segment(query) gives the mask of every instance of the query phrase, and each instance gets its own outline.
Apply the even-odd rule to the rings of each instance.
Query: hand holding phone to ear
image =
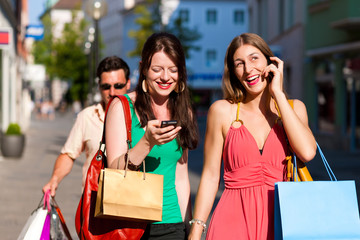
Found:
[[[274,96],[275,93],[279,91],[283,92],[283,68],[284,64],[282,60],[281,60],[277,57],[270,57],[270,60],[273,62],[267,66],[264,70],[263,73],[264,77],[272,77],[272,78],[269,82],[269,89],[272,96]]]

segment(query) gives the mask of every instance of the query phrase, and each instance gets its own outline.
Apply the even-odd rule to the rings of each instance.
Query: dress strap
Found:
[[[236,121],[239,121],[239,114],[240,106],[240,102],[238,102],[237,107]]]
[[[239,120],[239,117],[240,103],[241,102],[238,102],[237,107],[236,119],[231,123],[238,122],[240,122],[243,126],[243,122],[240,118]]]

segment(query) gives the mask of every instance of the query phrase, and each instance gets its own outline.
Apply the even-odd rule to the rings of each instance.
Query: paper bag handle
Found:
[[[126,154],[125,161],[125,169],[124,178],[126,177],[128,169],[128,165],[129,161],[128,156],[128,152],[130,149],[129,147],[128,150]],[[145,168],[145,161],[142,161],[143,171],[143,180],[147,179],[146,178],[145,171],[146,173]]]
[[[326,158],[317,142],[316,143],[317,147],[322,160],[324,164],[326,170],[329,176],[331,181],[337,181],[337,179],[326,159]],[[297,177],[297,167],[296,154],[294,154],[294,171],[293,169],[294,175],[294,181],[296,181]]]

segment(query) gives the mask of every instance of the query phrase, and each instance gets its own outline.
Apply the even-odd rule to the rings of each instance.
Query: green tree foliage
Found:
[[[62,79],[67,79],[71,81],[72,85],[72,89],[73,94],[71,94],[74,100],[82,100],[86,99],[88,83],[88,66],[87,57],[84,51],[84,46],[86,41],[84,33],[85,32],[86,24],[84,19],[80,20],[76,20],[74,13],[73,15],[73,20],[71,23],[65,24],[63,32],[61,38],[55,41],[53,48],[56,57],[55,60],[55,64],[57,67],[57,76]]]
[[[180,16],[174,20],[174,21],[172,25],[166,27],[166,31],[171,33],[178,37],[180,40],[182,44],[185,54],[186,58],[190,58],[191,57],[190,52],[192,50],[199,51],[202,47],[194,45],[192,43],[200,39],[202,35],[198,32],[197,28],[191,29],[187,27],[183,26],[183,22]]]
[[[158,18],[154,18],[153,16],[154,10],[149,10],[149,5],[151,4],[152,0],[147,0],[144,4],[140,4],[135,7],[134,11],[138,16],[135,22],[138,26],[139,24],[139,29],[135,30],[130,30],[128,33],[129,37],[135,39],[136,43],[136,47],[131,52],[130,50],[128,54],[130,57],[139,56],[141,55],[142,48],[146,40],[150,35],[156,31],[155,29],[159,22]]]
[[[179,15],[173,22],[166,26],[163,25],[161,19],[161,0],[146,0],[143,4],[139,4],[135,7],[134,11],[138,16],[134,22],[140,27],[136,30],[130,30],[128,33],[129,37],[133,38],[136,42],[136,47],[131,51],[127,54],[131,57],[137,56],[141,55],[142,48],[146,40],[149,36],[155,32],[160,31],[165,31],[173,34],[178,37],[182,44],[186,57],[189,58],[191,57],[190,51],[193,50],[197,51],[200,50],[200,46],[193,45],[194,42],[198,40],[202,37],[196,28],[192,29],[184,25],[182,20]]]
[[[84,51],[84,46],[86,41],[84,33],[87,25],[84,19],[78,19],[75,10],[72,14],[72,21],[64,25],[64,28],[60,39],[55,39],[52,34],[53,25],[48,14],[42,19],[45,31],[43,40],[36,42],[33,53],[36,63],[44,64],[48,75],[49,75],[50,81],[56,77],[69,82],[71,86],[70,91],[71,100],[79,100],[84,102],[87,96],[88,82],[88,59]]]
[[[55,76],[54,71],[56,71],[54,61],[54,57],[52,53],[53,37],[52,31],[53,25],[49,14],[47,14],[42,18],[42,22],[44,29],[44,37],[42,40],[35,42],[32,53],[33,54],[35,63],[45,65],[47,73],[50,79],[51,79]]]

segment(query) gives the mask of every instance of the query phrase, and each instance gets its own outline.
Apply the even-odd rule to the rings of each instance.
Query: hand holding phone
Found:
[[[167,121],[162,121],[161,124],[161,128],[166,127],[171,125],[175,127],[173,128],[175,128],[177,124],[177,120],[169,120]]]
[[[273,72],[269,72],[268,77],[270,82],[271,82],[274,76],[274,73]],[[272,64],[275,65],[276,69],[278,67],[278,63],[276,61],[272,61],[271,60],[267,61],[270,62],[268,65]]]

